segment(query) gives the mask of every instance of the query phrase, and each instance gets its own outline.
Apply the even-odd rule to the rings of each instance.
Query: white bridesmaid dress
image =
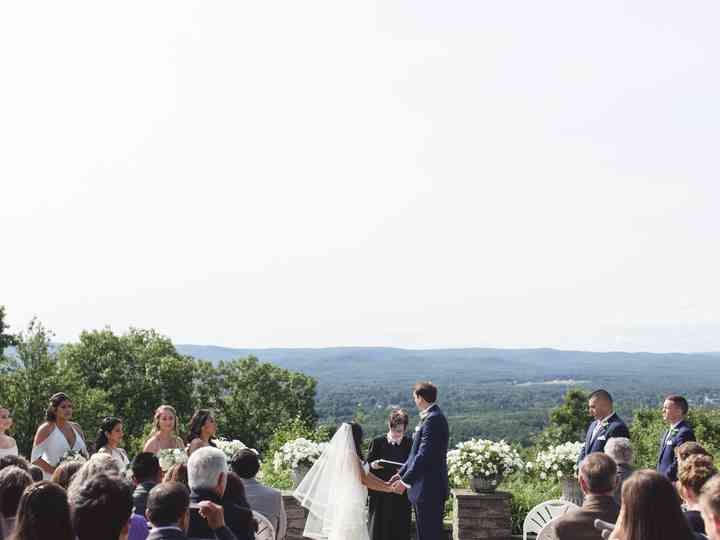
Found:
[[[10,455],[16,456],[19,454],[17,446],[15,444],[15,446],[5,449],[0,448],[0,458]]]
[[[32,449],[31,462],[35,461],[40,457],[47,463],[54,467],[56,467],[66,452],[70,451],[87,453],[86,444],[79,432],[72,426],[71,427],[75,435],[75,444],[71,447],[65,436],[57,426],[56,424],[50,435],[39,445]],[[52,475],[44,471],[43,474],[45,480],[50,480]]]

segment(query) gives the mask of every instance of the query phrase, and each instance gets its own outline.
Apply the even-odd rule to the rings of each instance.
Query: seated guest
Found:
[[[621,511],[615,528],[609,540],[695,540],[702,537],[693,533],[681,509],[679,496],[671,482],[663,475],[651,470],[639,470],[626,480],[623,487]]]
[[[23,457],[18,455],[6,455],[0,458],[0,471],[6,467],[11,466],[16,466],[28,472],[29,472],[30,463]]]
[[[619,505],[621,502],[621,493],[622,485],[627,478],[631,475],[634,470],[632,466],[633,458],[633,452],[630,440],[624,437],[617,437],[609,440],[605,447],[605,452],[616,463],[617,469],[617,482],[613,497]]]
[[[109,455],[96,453],[92,455],[88,461],[84,463],[78,471],[73,477],[67,489],[68,495],[68,500],[72,501],[74,497],[87,482],[97,476],[102,474],[115,477],[119,475],[119,470],[116,462]]]
[[[696,454],[680,462],[678,475],[680,495],[685,502],[685,515],[693,531],[697,533],[705,534],[705,528],[700,507],[699,498],[702,488],[707,481],[719,471],[714,467],[712,457]]]
[[[74,476],[82,467],[83,463],[78,461],[67,461],[59,464],[52,476],[51,481],[61,486],[65,489],[67,489]]]
[[[15,525],[16,517],[20,500],[25,489],[34,483],[29,473],[16,466],[11,466],[3,469],[0,473],[0,516],[3,520],[7,536],[12,531]]]
[[[110,476],[101,474],[86,482],[70,500],[72,522],[78,540],[124,540],[128,535],[132,510],[132,487],[118,476]]]
[[[29,469],[29,473],[33,480],[33,482],[38,482],[42,480],[43,480],[44,476],[43,470],[39,467],[35,465],[30,465]]]
[[[186,486],[189,490],[187,475],[187,465],[184,463],[176,463],[169,468],[164,477],[163,481],[166,482],[170,481],[179,482]]]
[[[695,436],[693,430],[686,420],[689,409],[688,401],[683,397],[676,395],[669,395],[663,403],[663,420],[670,425],[664,433],[660,442],[661,448],[658,455],[656,467],[657,472],[664,475],[674,483],[677,479],[678,462],[674,449],[689,441],[695,441]]]
[[[240,535],[236,534],[239,540],[254,540],[256,528],[257,530],[255,519],[246,499],[244,486],[239,476],[233,472],[228,472],[227,479],[226,489],[222,500],[222,504],[227,521],[232,524],[237,531],[245,531],[245,535]]]
[[[227,484],[227,466],[225,454],[221,450],[211,447],[202,447],[193,452],[187,463],[191,503],[196,504],[204,501],[208,501],[222,506],[222,500]],[[207,522],[195,508],[191,508],[190,515],[189,538],[216,538]],[[247,522],[240,519],[238,515],[229,515],[225,513],[225,521],[228,527],[239,540],[247,539]]]
[[[11,536],[12,540],[75,540],[71,522],[69,506],[66,491],[58,485],[47,481],[41,481],[26,488],[20,500],[14,534]]]
[[[700,502],[707,537],[711,540],[720,540],[720,475],[716,475],[706,482],[701,491]]]
[[[675,448],[675,452],[679,467],[681,463],[693,455],[701,455],[710,457],[712,460],[713,456],[696,441],[688,441]]]
[[[260,467],[258,455],[250,449],[244,449],[237,452],[233,457],[230,463],[232,470],[242,479],[245,489],[246,499],[251,509],[265,516],[273,526],[278,540],[282,540],[286,535],[287,519],[282,496],[280,491],[263,485],[255,479]]]
[[[597,452],[589,454],[581,463],[578,474],[581,489],[585,495],[582,508],[571,510],[554,520],[552,528],[555,537],[559,540],[601,540],[601,533],[594,526],[595,520],[600,520],[612,523],[616,521],[620,508],[613,498],[613,493],[616,483],[617,468],[614,461],[604,453]]]
[[[147,501],[146,517],[153,527],[147,540],[168,540],[185,539],[189,526],[189,494],[187,489],[182,483],[167,481],[154,487],[150,492]],[[200,510],[207,520],[209,526],[218,540],[237,540],[232,532],[225,526],[222,507],[206,501],[200,504]]]
[[[162,481],[162,471],[158,459],[155,454],[148,452],[140,452],[135,458],[132,463],[133,481],[136,486],[133,495],[133,502],[134,506],[133,513],[144,516],[146,507],[146,502],[148,494],[153,487]]]

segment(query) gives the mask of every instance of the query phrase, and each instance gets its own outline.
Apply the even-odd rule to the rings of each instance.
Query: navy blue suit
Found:
[[[447,463],[447,453],[449,441],[449,428],[446,418],[438,406],[434,405],[428,411],[428,415],[415,433],[411,450],[408,459],[398,472],[404,483],[411,486],[408,492],[408,498],[415,508],[418,540],[440,540],[443,534],[444,503],[449,494]]]
[[[610,438],[619,437],[630,437],[629,431],[627,426],[621,418],[614,413],[607,421],[608,423],[607,427],[600,428],[594,438],[592,436],[598,421],[596,420],[591,423],[587,431],[584,445],[579,457],[578,464],[588,455],[595,452],[604,452],[605,445]]]
[[[677,480],[677,472],[678,466],[677,459],[675,455],[675,449],[686,442],[696,440],[693,430],[687,422],[683,420],[676,428],[677,432],[673,436],[668,439],[669,430],[665,431],[661,440],[658,458],[656,468],[659,473],[664,475],[673,482]]]

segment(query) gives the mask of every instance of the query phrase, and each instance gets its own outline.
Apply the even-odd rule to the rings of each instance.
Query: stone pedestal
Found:
[[[307,510],[301,506],[297,500],[292,495],[292,491],[283,491],[283,501],[287,516],[287,529],[286,540],[304,540],[303,532],[307,516]]]
[[[452,491],[454,497],[453,540],[479,540],[491,539],[510,540],[512,535],[511,502],[512,494],[500,491],[489,494],[479,494],[467,489],[456,489]]]

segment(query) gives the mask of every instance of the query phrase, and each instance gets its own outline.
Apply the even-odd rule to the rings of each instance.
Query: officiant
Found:
[[[409,418],[408,414],[401,409],[391,411],[388,422],[389,432],[372,440],[369,450],[367,460],[374,474],[387,482],[407,459],[410,453],[413,441],[405,434],[408,428]],[[370,490],[369,495],[369,531],[371,540],[409,540],[411,528],[411,506],[406,493],[399,495],[391,493],[384,493]],[[400,465],[381,462],[395,462]]]

